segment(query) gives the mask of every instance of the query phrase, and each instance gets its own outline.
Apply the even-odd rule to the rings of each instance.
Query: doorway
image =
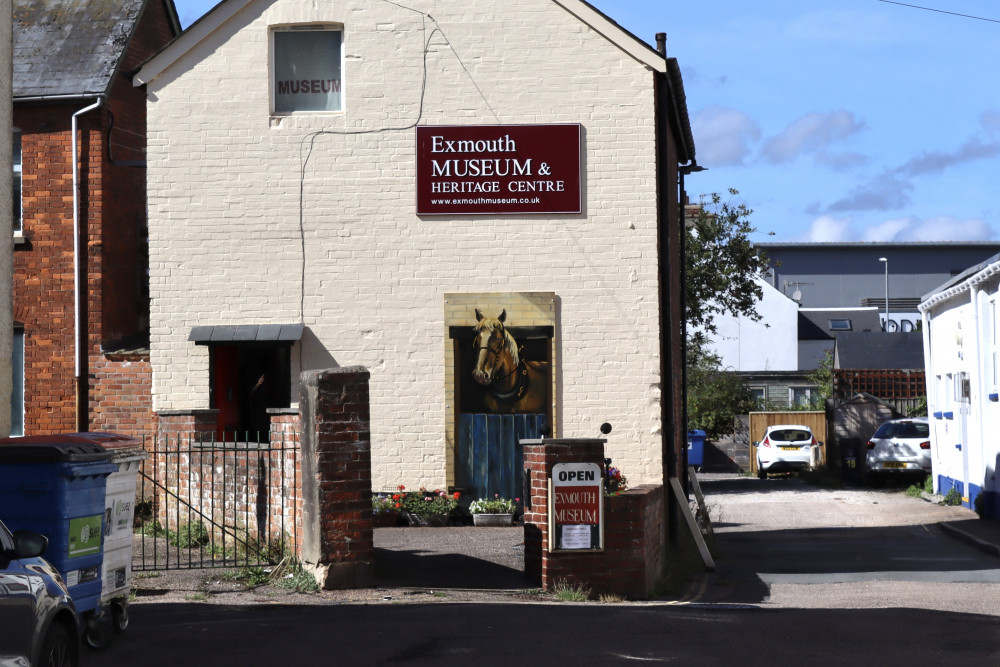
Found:
[[[215,345],[211,346],[211,407],[219,411],[217,435],[219,439],[253,442],[267,442],[270,437],[270,416],[267,411],[271,408],[288,408],[290,404],[291,383],[290,360],[290,347],[286,345],[251,343],[249,344]]]

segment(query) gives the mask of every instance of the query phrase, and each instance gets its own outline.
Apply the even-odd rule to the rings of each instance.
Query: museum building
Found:
[[[682,456],[679,355],[679,205],[684,173],[694,166],[694,147],[678,63],[580,0],[509,0],[502,2],[352,0],[316,3],[299,0],[225,0],[139,69],[133,81],[147,93],[151,361],[154,409],[161,418],[191,413],[212,421],[220,437],[263,438],[274,415],[296,410],[301,371],[360,365],[369,370],[373,487],[445,487],[517,492],[521,436],[599,437],[602,421],[614,424],[606,452],[634,484],[662,482],[666,450]]]

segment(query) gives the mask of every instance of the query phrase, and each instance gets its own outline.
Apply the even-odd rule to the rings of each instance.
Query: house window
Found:
[[[18,235],[22,230],[22,136],[20,130],[15,129],[13,133],[13,148],[12,152],[13,174],[12,182],[13,184],[12,209],[13,232]]]
[[[13,335],[13,345],[11,362],[12,376],[11,411],[11,436],[24,436],[24,328],[15,328]]]
[[[805,406],[811,404],[811,387],[789,387],[789,404],[792,406]]]
[[[766,388],[762,386],[752,386],[749,388],[754,400],[759,407],[762,407],[766,405]]]
[[[320,26],[275,29],[272,33],[273,68],[272,93],[274,113],[287,113],[307,111],[341,111],[343,107],[342,82],[342,29]]]
[[[850,319],[831,319],[829,322],[829,329],[832,331],[852,331],[852,324]]]

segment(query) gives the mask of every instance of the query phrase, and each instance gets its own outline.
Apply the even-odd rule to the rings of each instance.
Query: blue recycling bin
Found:
[[[72,435],[56,435],[0,439],[0,511],[7,526],[12,530],[31,530],[45,535],[50,542],[44,556],[62,575],[78,611],[84,614],[93,612],[101,606],[106,477],[117,470],[117,465],[109,461],[111,454],[95,442]]]
[[[706,431],[697,430],[688,430],[687,435],[688,466],[698,468],[702,466],[704,462],[704,445],[706,437]]]

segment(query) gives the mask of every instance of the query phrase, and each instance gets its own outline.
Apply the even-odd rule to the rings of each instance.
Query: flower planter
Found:
[[[373,517],[373,523],[374,527],[394,527],[399,524],[400,516],[400,512],[376,512]]]
[[[511,526],[513,522],[513,514],[497,514],[479,513],[473,515],[474,525],[486,527]]]

